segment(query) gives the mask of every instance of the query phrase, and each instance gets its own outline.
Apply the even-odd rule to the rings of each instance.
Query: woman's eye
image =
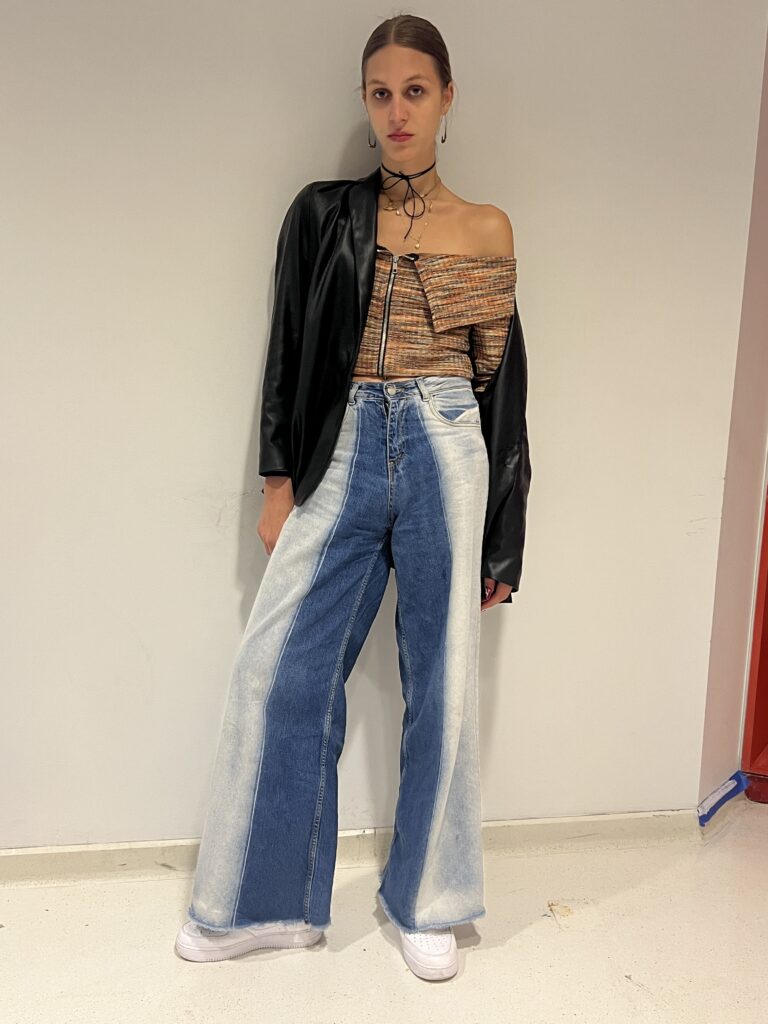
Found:
[[[380,89],[375,91],[374,91],[373,95],[375,99],[382,93],[387,93],[387,90]],[[419,90],[419,93],[423,93],[424,91],[423,87],[415,85],[410,88]]]

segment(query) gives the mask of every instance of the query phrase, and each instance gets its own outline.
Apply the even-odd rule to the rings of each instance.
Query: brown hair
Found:
[[[440,32],[430,21],[412,14],[399,14],[382,22],[374,29],[364,47],[361,65],[361,93],[365,95],[366,68],[369,58],[377,51],[387,45],[394,44],[414,49],[424,53],[432,58],[443,89],[453,80],[447,48]]]

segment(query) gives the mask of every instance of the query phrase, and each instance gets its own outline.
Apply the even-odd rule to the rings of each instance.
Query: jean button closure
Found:
[[[396,393],[396,386],[393,384],[387,384],[385,387],[387,394],[392,395]]]

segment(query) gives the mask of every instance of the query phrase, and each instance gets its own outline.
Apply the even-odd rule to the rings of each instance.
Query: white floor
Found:
[[[48,883],[18,881],[0,887],[0,1019],[3,1024],[117,1024],[121,1022],[245,1024],[396,1022],[582,1024],[661,1022],[668,1024],[752,1024],[768,1018],[768,807],[747,802],[741,794],[717,815],[699,839],[682,836],[641,845],[583,845],[573,850],[560,841],[551,849],[486,853],[486,917],[456,928],[460,961],[459,974],[444,982],[426,982],[412,975],[401,958],[397,932],[375,902],[376,872],[373,867],[336,867],[331,927],[318,945],[306,950],[259,950],[233,961],[199,965],[180,960],[172,949],[190,891],[190,874],[170,870],[170,877]]]

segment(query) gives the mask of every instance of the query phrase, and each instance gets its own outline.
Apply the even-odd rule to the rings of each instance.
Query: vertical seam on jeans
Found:
[[[285,650],[293,631],[303,602],[303,598],[298,603],[294,611],[294,615],[289,628],[286,632],[280,652],[275,665],[269,687],[261,706],[262,724],[262,736],[258,770],[254,784],[251,804],[248,836],[243,848],[240,876],[236,894],[233,903],[229,929],[235,928],[235,922],[240,901],[245,872],[253,831],[255,808],[258,795],[266,742],[266,721],[267,707],[279,670]],[[316,575],[322,562],[322,557],[315,571]]]
[[[407,715],[409,724],[412,724],[412,709],[411,705],[413,690],[413,679],[412,668],[409,654],[403,618],[402,614],[398,612],[399,626],[399,630],[402,640],[402,646],[404,659],[406,666],[406,696],[405,694]],[[397,582],[397,573],[394,574]],[[406,758],[407,756],[407,747],[406,749]]]
[[[328,723],[329,713],[326,709],[326,721],[324,727],[323,746],[321,755],[320,780],[315,816],[307,854],[308,858],[307,877],[305,885],[305,897],[304,901],[305,919],[309,922],[309,911],[314,873],[316,844],[322,812],[325,772],[325,755],[327,747]],[[334,529],[327,539],[320,565],[323,564],[330,543],[343,516],[348,501],[360,446],[361,430],[361,417],[357,416],[355,423],[355,450],[350,462],[350,467],[346,483],[346,490],[339,514],[334,525]],[[331,686],[328,708],[332,708],[336,690],[336,677]],[[348,624],[346,637],[342,642],[342,653],[345,649],[350,629]],[[377,557],[381,544],[372,559]],[[352,615],[357,614],[353,605]],[[349,407],[353,408],[356,403],[351,403]]]
[[[386,540],[384,536],[370,559],[348,621],[339,652],[327,704],[324,726],[321,757],[320,782],[309,852],[309,862],[304,904],[305,918],[309,919],[312,885],[313,885],[318,841],[324,803],[327,751],[333,707],[339,679],[342,673],[344,657],[357,613],[369,581],[375,563]]]
[[[424,874],[424,867],[430,843],[435,813],[435,808],[441,781],[444,752],[445,724],[445,686],[447,649],[443,643],[443,685],[442,689],[443,709],[443,719],[441,723],[440,738],[440,754],[437,773],[437,781],[429,820],[426,833],[427,837],[422,864],[418,876],[418,883],[412,898],[412,905],[413,911],[410,925],[416,929],[416,906],[418,898],[418,894]],[[435,466],[442,511],[451,559],[453,561],[452,539],[444,501],[440,465],[429,431],[424,418],[424,404],[418,404],[417,409],[423,431],[431,452]]]
[[[397,617],[399,621],[399,633],[402,639],[402,652],[405,665],[406,678],[405,695],[406,715],[408,726],[412,725],[413,720],[412,715],[413,675],[406,637],[403,618],[398,597],[397,612]],[[405,776],[408,765],[408,747],[406,731],[404,728],[402,740],[403,758],[399,781],[399,788],[402,789]],[[397,834],[397,822],[394,821],[394,834]],[[397,572],[395,576],[397,581]]]

